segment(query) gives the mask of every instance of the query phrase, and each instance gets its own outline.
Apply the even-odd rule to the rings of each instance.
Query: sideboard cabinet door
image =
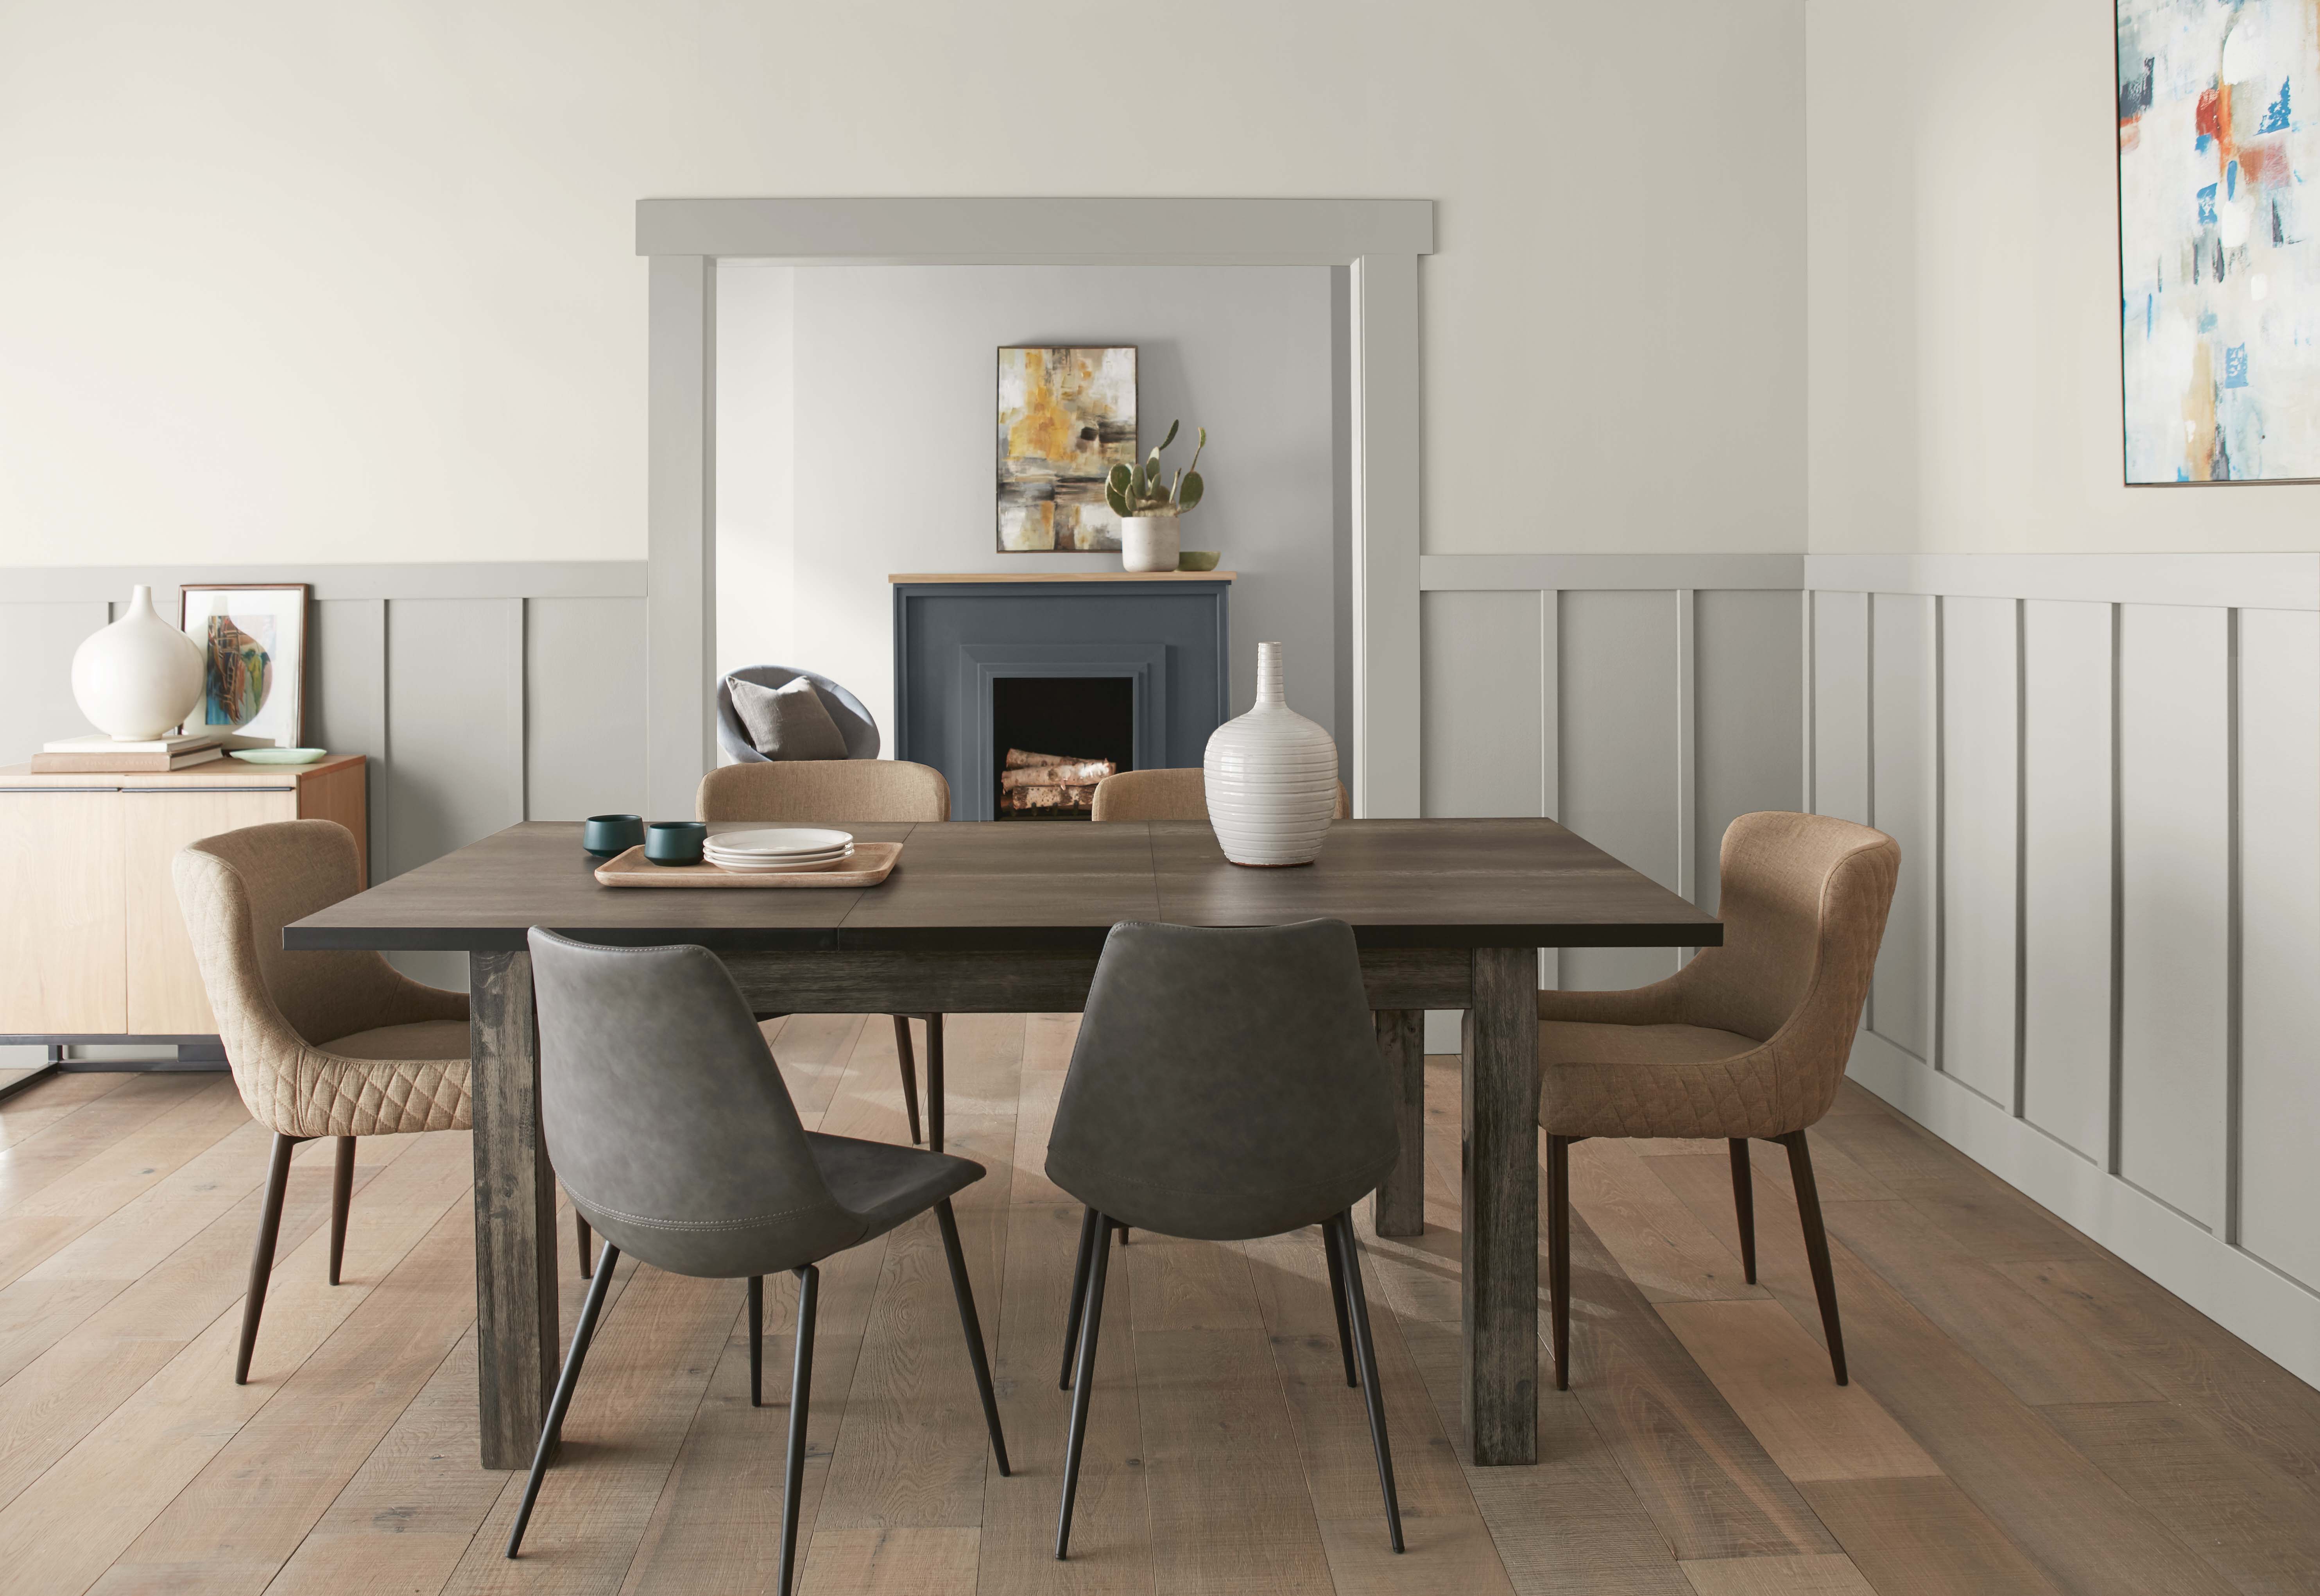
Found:
[[[124,834],[120,854],[125,860],[127,1032],[138,1035],[210,1035],[217,1030],[175,891],[172,860],[190,842],[240,828],[298,818],[295,789],[285,788],[124,789],[121,794]]]
[[[122,799],[114,791],[59,789],[0,791],[0,1034],[116,1034],[125,1030],[125,944]]]

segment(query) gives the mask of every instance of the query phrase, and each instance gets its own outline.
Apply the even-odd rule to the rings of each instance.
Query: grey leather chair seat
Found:
[[[517,1555],[621,1252],[675,1274],[747,1280],[752,1406],[762,1402],[763,1276],[790,1271],[800,1280],[777,1596],[793,1585],[818,1301],[819,1262],[932,1211],[940,1235],[992,1446],[1002,1476],[1010,1467],[985,1349],[949,1198],[987,1173],[980,1164],[937,1152],[806,1131],[750,1008],[717,957],[697,945],[625,948],[584,944],[534,927],[530,933],[540,1044],[540,1120],[549,1156],[575,1205],[606,1241],[548,1411],[505,1554]]]

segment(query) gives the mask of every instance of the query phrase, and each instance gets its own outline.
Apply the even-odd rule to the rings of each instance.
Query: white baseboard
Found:
[[[1848,1071],[1853,1079],[2306,1382],[2320,1387],[2320,1297],[2085,1158],[1872,1032],[1862,1031],[1856,1039]]]

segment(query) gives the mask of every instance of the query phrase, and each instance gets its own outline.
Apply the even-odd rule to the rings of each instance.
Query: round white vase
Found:
[[[1237,865],[1255,866],[1296,866],[1311,862],[1320,852],[1337,803],[1338,761],[1333,739],[1321,726],[1289,709],[1285,702],[1280,643],[1259,643],[1256,703],[1249,712],[1221,726],[1209,739],[1204,758],[1204,785],[1210,822],[1226,858]]]
[[[205,682],[202,648],[186,633],[165,621],[154,609],[150,586],[138,584],[122,617],[84,640],[74,656],[70,681],[77,705],[92,724],[119,741],[159,739],[187,719],[202,698]]]
[[[1141,573],[1173,572],[1177,568],[1181,549],[1177,516],[1172,515],[1125,517],[1120,520],[1123,569]]]

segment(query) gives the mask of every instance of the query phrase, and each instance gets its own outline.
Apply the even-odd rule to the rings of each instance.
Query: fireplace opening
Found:
[[[1000,676],[991,680],[994,772],[993,816],[1001,821],[1083,821],[1092,818],[1093,785],[1105,775],[1134,768],[1134,682],[1126,676],[1083,677]]]

